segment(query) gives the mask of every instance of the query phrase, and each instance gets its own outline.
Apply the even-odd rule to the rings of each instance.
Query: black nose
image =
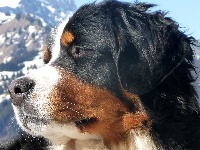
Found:
[[[31,91],[29,90],[33,89],[35,84],[34,81],[26,77],[22,77],[17,79],[13,81],[12,81],[8,89],[9,92],[12,99],[12,103],[15,105],[20,105],[27,96],[27,94]]]

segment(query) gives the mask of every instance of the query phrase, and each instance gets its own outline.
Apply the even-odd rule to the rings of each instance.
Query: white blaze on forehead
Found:
[[[59,77],[60,77],[59,73],[56,68],[48,65],[45,66],[39,69],[33,71],[25,77],[28,77],[32,79],[36,82],[36,87],[37,85],[38,84],[44,84],[43,86],[51,84],[50,85],[57,83]]]
[[[56,28],[56,32],[54,37],[52,38],[55,38],[54,45],[53,43],[52,50],[52,57],[50,61],[50,63],[54,61],[59,57],[60,53],[60,39],[62,35],[64,28],[69,20],[69,18],[73,15],[71,14],[69,15],[68,16],[68,17],[63,20]]]

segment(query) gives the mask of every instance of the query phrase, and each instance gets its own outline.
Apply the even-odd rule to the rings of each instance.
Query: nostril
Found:
[[[15,85],[14,86],[14,94],[21,94],[27,92],[31,89],[32,89],[34,85],[32,80],[22,79],[24,80],[19,83]]]
[[[21,89],[19,87],[15,87],[14,90],[15,95],[16,94],[21,93],[23,93]]]

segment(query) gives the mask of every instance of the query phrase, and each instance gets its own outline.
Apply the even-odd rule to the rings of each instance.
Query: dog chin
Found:
[[[39,116],[27,114],[23,111],[22,111],[18,108],[14,106],[13,106],[17,121],[23,130],[35,136],[42,136],[48,139],[54,143],[57,144],[63,144],[62,141],[66,141],[65,142],[71,139],[89,140],[91,139],[98,140],[102,140],[102,138],[101,136],[97,134],[83,133],[77,128],[77,123],[75,122],[69,122],[65,124],[59,123],[61,122],[54,121],[50,119],[45,119],[48,117],[43,117],[43,118]]]
[[[53,121],[47,123],[42,121],[37,122],[39,123],[31,122],[29,122],[28,125],[31,130],[28,129],[31,134],[33,135],[42,136],[50,140],[53,145],[64,145],[69,141],[73,139],[80,140],[102,140],[102,138],[101,136],[97,134],[83,133],[77,128],[75,123],[71,122],[72,123],[63,124]]]

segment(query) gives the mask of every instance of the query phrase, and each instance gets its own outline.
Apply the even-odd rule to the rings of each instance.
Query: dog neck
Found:
[[[130,150],[152,150],[157,149],[157,148],[149,132],[138,130],[134,130],[132,129],[128,135],[126,140],[117,144],[118,145],[112,144],[114,145],[109,145],[109,147],[105,145],[103,139],[99,140],[93,139],[85,140],[69,139],[65,139],[66,143],[58,144],[58,145],[56,144],[48,148],[51,150],[92,150],[119,150],[123,149]]]

